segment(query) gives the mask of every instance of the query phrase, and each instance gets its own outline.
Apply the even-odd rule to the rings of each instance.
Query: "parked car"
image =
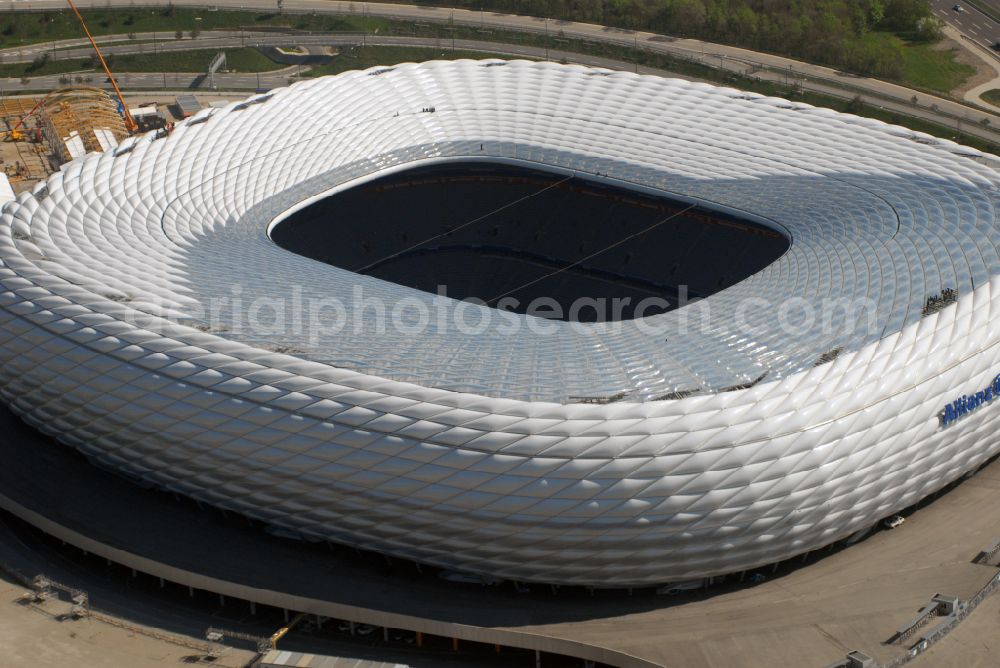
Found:
[[[905,518],[899,515],[894,516],[886,519],[883,522],[884,527],[888,529],[894,529],[900,526],[905,522]]]
[[[391,636],[391,639],[395,642],[401,642],[407,644],[414,644],[414,637],[412,633],[408,632],[398,631],[394,631]]]
[[[677,595],[682,593],[699,589],[702,587],[702,580],[695,580],[684,582],[667,584],[660,587],[656,590],[656,593],[662,595]]]

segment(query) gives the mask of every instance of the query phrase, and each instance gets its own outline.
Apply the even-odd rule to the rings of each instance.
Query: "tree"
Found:
[[[918,22],[922,19],[931,16],[931,11],[927,0],[888,0],[885,8],[882,26],[890,30],[905,32],[915,32],[918,28]]]
[[[32,62],[30,66],[28,67],[28,71],[34,71],[38,70],[42,68],[49,62],[50,58],[50,54],[47,52],[43,52],[35,57]]]
[[[183,39],[183,31],[179,30],[177,30],[174,35],[175,39],[179,40]]]
[[[707,12],[703,0],[673,0],[670,11],[670,20],[675,30],[682,33],[691,34],[698,34],[703,30],[707,17]]]
[[[940,23],[933,16],[928,0],[450,0],[446,5],[476,10],[511,12],[541,17],[601,23],[612,27],[655,31],[729,43],[885,77],[898,78],[903,76],[897,35],[908,40],[937,40],[940,36]],[[357,2],[347,2],[347,6],[352,13],[361,13]],[[281,14],[284,0],[275,0]]]
[[[756,12],[748,6],[742,5],[731,14],[729,22],[730,39],[734,41],[742,41],[750,45],[755,45],[758,29],[758,16]]]
[[[926,16],[917,21],[916,37],[921,41],[936,42],[943,38],[943,32],[944,22],[937,18],[932,16]]]
[[[881,0],[870,0],[868,9],[869,27],[873,27],[879,25],[885,19],[885,3]]]

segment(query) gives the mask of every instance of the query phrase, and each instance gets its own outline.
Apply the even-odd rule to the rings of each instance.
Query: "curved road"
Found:
[[[730,46],[582,23],[506,14],[386,3],[325,0],[284,0],[284,12],[298,12],[365,15],[413,21],[428,21],[491,29],[548,34],[554,38],[568,38],[602,42],[657,52],[764,79],[799,83],[803,89],[849,98],[859,95],[868,103],[889,110],[939,123],[990,141],[1000,141],[1000,116],[955,101],[879,80],[847,74],[829,68]],[[564,58],[568,60],[607,67],[616,62],[538,48],[532,49],[488,42],[462,40],[456,47],[536,57]],[[206,7],[233,10],[274,11],[274,0],[173,0],[175,6]],[[115,6],[126,8],[162,5],[162,0],[91,0],[80,7],[99,9]],[[64,9],[64,0],[13,0],[13,8],[23,10]],[[157,75],[132,75],[125,82],[130,86],[164,88],[162,73],[159,84],[151,83]],[[285,43],[330,44],[333,35],[307,37],[298,36]],[[217,86],[252,87],[246,74],[238,84],[217,75]],[[52,48],[49,44],[20,48],[21,56]],[[212,48],[224,44],[199,37],[197,48]],[[5,89],[22,87],[19,79],[0,82]],[[280,36],[272,35],[261,38],[269,44],[277,44]],[[430,40],[430,44],[451,45],[451,40]],[[636,69],[634,65],[617,62],[619,69]],[[370,43],[406,43],[401,41],[386,42],[368,37]],[[193,46],[192,41],[185,40],[187,47]],[[37,82],[43,85],[50,83],[43,79]]]

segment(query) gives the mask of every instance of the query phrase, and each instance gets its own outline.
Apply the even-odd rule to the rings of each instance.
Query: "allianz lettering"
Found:
[[[942,426],[946,426],[963,416],[973,412],[982,406],[991,402],[1000,397],[1000,375],[998,375],[987,388],[972,395],[963,396],[945,407],[940,415]]]

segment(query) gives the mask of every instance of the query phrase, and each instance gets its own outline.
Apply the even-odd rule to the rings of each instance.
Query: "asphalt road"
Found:
[[[962,33],[978,43],[990,47],[1000,39],[1000,24],[975,7],[960,0],[957,4],[955,0],[930,0],[933,11],[941,19],[959,29]],[[956,4],[962,7],[964,11],[954,11]]]
[[[363,40],[372,45],[421,46],[429,49],[428,58],[438,49],[443,54],[452,48],[524,58],[563,60],[591,66],[670,76],[675,74],[622,61],[550,49],[483,41],[351,35],[353,34],[291,35],[216,31],[208,33],[196,40],[143,42],[147,37],[140,35],[136,41],[109,38],[106,53],[147,53],[175,50],[298,45],[312,47],[360,44]],[[1000,141],[1000,117],[958,103],[922,93],[916,93],[917,103],[913,104],[914,91],[895,85],[840,73],[828,77],[804,79],[788,69],[757,69],[744,60],[702,52],[690,57],[697,62],[742,74],[752,71],[757,78],[782,83],[797,82],[804,89],[846,99],[858,96],[866,103],[890,111],[931,121],[994,142]],[[251,90],[284,86],[294,81],[299,69],[294,67],[259,74],[223,73],[215,75],[214,82],[201,75],[189,73],[119,73],[116,77],[123,88],[153,90],[213,89],[220,90]],[[0,50],[0,62],[27,62],[44,50],[58,58],[81,58],[89,55],[89,47],[79,46],[80,39]],[[62,75],[48,75],[23,81],[19,78],[0,78],[0,94],[11,95],[60,87]],[[83,83],[109,88],[103,76],[93,72],[81,75]],[[871,81],[885,88],[871,92],[868,86]],[[661,46],[660,41],[651,41],[646,45]],[[983,119],[991,121],[988,125],[981,124]]]
[[[729,46],[576,22],[548,20],[535,17],[409,5],[325,0],[284,0],[285,12],[312,12],[342,14],[361,14],[414,21],[434,21],[488,29],[498,29],[547,34],[555,38],[578,38],[640,48],[690,59],[741,72],[785,72],[794,78],[807,77],[802,83],[803,88],[811,89],[813,82],[844,89],[872,97],[903,103],[909,101],[915,91],[888,82],[846,74],[833,69]],[[1000,117],[941,97],[917,93],[921,105],[945,126],[960,122],[977,123],[987,119],[992,126],[1000,128]],[[172,0],[175,6],[213,7],[232,10],[274,11],[274,0]],[[88,0],[80,5],[85,8],[160,6],[163,0]],[[65,0],[13,0],[11,6],[22,9],[63,9]],[[970,133],[996,140],[997,134],[991,127],[980,132],[969,129]]]

